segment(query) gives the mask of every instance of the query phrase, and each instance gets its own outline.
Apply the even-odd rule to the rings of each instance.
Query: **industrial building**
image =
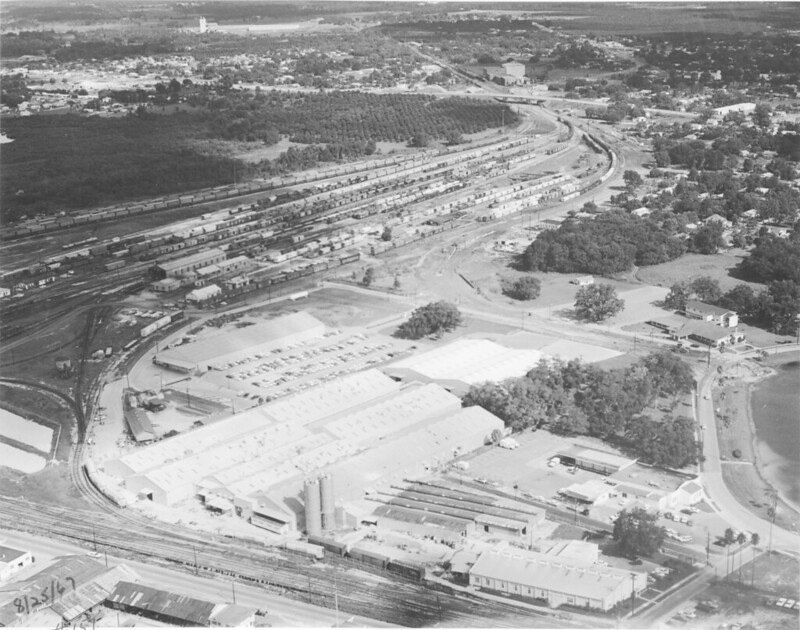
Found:
[[[7,581],[16,573],[33,562],[33,558],[31,552],[17,549],[0,545],[0,583]]]
[[[590,449],[579,447],[575,447],[558,453],[557,456],[563,465],[573,466],[605,475],[609,475],[624,469],[634,464],[636,460],[605,452],[594,449]]]
[[[455,393],[464,393],[471,385],[489,381],[498,382],[508,378],[522,376],[538,364],[543,356],[539,351],[531,349],[517,349],[509,348],[488,340],[474,339],[461,339],[446,345],[405,358],[395,362],[382,369],[387,374],[398,379],[434,382]]]
[[[157,354],[153,361],[157,365],[179,372],[204,372],[259,353],[265,353],[307,340],[322,337],[325,332],[324,324],[304,311],[275,318],[167,350]]]
[[[141,498],[170,506],[200,496],[208,508],[219,512],[233,512],[270,531],[287,534],[297,528],[297,495],[319,498],[318,520],[316,498],[308,501],[312,518],[305,528],[315,532],[336,527],[335,513],[344,502],[362,498],[369,492],[424,474],[484,444],[494,430],[504,426],[501,420],[479,407],[462,408],[460,399],[435,384],[400,384],[376,370],[358,372],[151,445],[104,464],[104,472],[122,479],[126,489]]]
[[[494,549],[483,552],[469,570],[470,583],[473,587],[533,600],[543,600],[550,606],[554,608],[564,605],[597,609],[607,611],[630,597],[632,593],[642,593],[647,587],[647,573],[623,570],[597,565],[589,565],[582,561],[576,562],[566,557],[516,549]]]
[[[221,295],[222,291],[220,287],[215,284],[210,284],[191,290],[186,296],[186,301],[190,303],[199,304],[205,303]]]
[[[173,260],[161,262],[153,268],[153,272],[157,279],[163,279],[169,277],[180,277],[203,267],[221,262],[226,260],[226,254],[223,250],[216,248],[209,248],[199,252]]]
[[[459,543],[465,538],[486,536],[531,543],[532,529],[541,525],[545,519],[545,512],[537,508],[503,498],[484,495],[444,482],[418,482],[407,484],[405,490],[393,493],[378,493],[369,498],[384,503],[373,511],[373,523],[380,527],[405,532],[414,536],[431,536],[436,540]]]
[[[138,443],[145,443],[153,441],[155,437],[155,433],[147,413],[143,409],[135,408],[125,410],[124,415],[125,421],[134,439]]]
[[[234,604],[218,604],[130,582],[121,581],[106,600],[106,605],[110,608],[138,615],[171,625],[185,627],[210,627],[214,626],[235,627],[254,627],[256,610]]]

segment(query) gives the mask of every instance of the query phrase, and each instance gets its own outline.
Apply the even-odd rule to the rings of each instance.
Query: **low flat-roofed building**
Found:
[[[256,609],[235,604],[229,604],[225,603],[216,605],[210,617],[210,626],[215,627],[250,628],[255,627],[255,621]]]
[[[211,617],[217,606],[213,603],[131,582],[121,581],[106,599],[105,604],[110,608],[149,618],[171,625],[185,627],[209,627],[211,623]]]
[[[558,453],[558,456],[563,464],[568,465],[573,465],[583,469],[608,475],[623,469],[634,464],[636,460],[594,449],[579,447],[575,447]]]
[[[153,283],[152,282],[151,288],[156,292],[169,292],[174,291],[179,289],[182,285],[181,281],[177,278],[173,277],[168,277]]]
[[[31,552],[0,545],[0,583],[7,581],[11,576],[20,571],[25,567],[33,563],[33,557]]]
[[[563,605],[592,608],[607,611],[630,597],[632,590],[639,594],[647,588],[647,572],[634,572],[596,565],[588,566],[584,563],[576,563],[551,555],[519,549],[493,549],[482,553],[470,570],[470,584],[474,587],[528,599],[544,600],[553,608]]]
[[[635,501],[650,511],[661,511],[689,506],[701,501],[703,497],[702,488],[697,479],[692,475],[637,463],[630,467],[611,475],[609,479],[618,483],[613,491],[621,498]]]
[[[218,285],[214,284],[210,284],[208,285],[197,288],[189,292],[186,296],[186,301],[194,303],[204,303],[220,295],[222,291]]]
[[[522,376],[538,364],[543,355],[538,350],[509,348],[488,340],[474,339],[461,339],[448,344],[401,359],[384,368],[384,373],[400,377],[409,376],[413,378],[418,374],[449,389],[459,382],[467,386],[488,381],[499,381],[512,377]]]
[[[568,540],[566,541],[559,541],[546,550],[546,554],[553,556],[572,563],[590,565],[597,563],[599,556],[599,545],[587,541],[575,540]]]
[[[206,266],[224,261],[226,258],[226,253],[222,250],[218,248],[209,248],[202,251],[173,260],[160,262],[156,266],[156,273],[162,278],[180,276]]]
[[[563,495],[580,503],[590,505],[599,505],[609,500],[613,487],[597,479],[592,479],[581,483],[575,483],[559,491]]]
[[[460,542],[474,532],[476,527],[474,521],[437,514],[432,514],[400,506],[388,505],[380,505],[374,510],[373,514],[377,519],[378,526],[400,532],[408,533],[413,536],[432,536],[436,540],[451,542]]]
[[[325,332],[324,324],[304,311],[278,317],[228,332],[170,349],[158,354],[157,364],[170,368],[174,362],[179,371],[185,371],[184,365],[194,366],[197,370],[206,371],[215,367],[259,353],[265,353],[300,342],[321,337]],[[210,288],[205,286],[202,290]]]
[[[730,343],[734,340],[742,337],[737,333],[729,329],[708,321],[689,321],[679,326],[670,328],[670,336],[674,339],[678,341],[689,339],[713,347],[718,347]]]

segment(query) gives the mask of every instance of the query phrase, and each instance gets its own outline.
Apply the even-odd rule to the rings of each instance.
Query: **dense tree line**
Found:
[[[667,466],[682,467],[696,460],[699,455],[692,426],[680,418],[655,421],[641,415],[660,395],[672,396],[674,401],[678,396],[692,391],[694,383],[691,367],[672,352],[653,353],[636,364],[624,369],[606,370],[574,360],[543,361],[522,378],[514,378],[498,383],[488,383],[472,386],[462,400],[464,406],[480,405],[503,420],[507,426],[515,430],[545,428],[563,435],[590,435],[624,443],[630,452],[648,462]]]
[[[4,120],[4,131],[16,141],[3,146],[3,167],[0,173],[0,201],[3,222],[16,220],[23,214],[28,215],[88,207],[229,183],[233,183],[235,170],[241,178],[249,173],[246,165],[226,157],[204,155],[188,146],[187,139],[205,134],[203,122],[189,115],[115,118],[88,118],[75,115],[52,116],[37,116]]]
[[[548,230],[540,233],[523,254],[522,261],[525,268],[531,270],[609,275],[630,269],[634,264],[641,266],[657,264],[678,258],[686,251],[685,243],[668,229],[649,219],[641,218],[618,210],[598,216],[595,220],[582,222],[566,220],[557,230]]]

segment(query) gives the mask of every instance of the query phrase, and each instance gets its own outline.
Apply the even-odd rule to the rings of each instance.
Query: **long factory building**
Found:
[[[281,534],[301,527],[295,498],[302,493],[304,480],[313,475],[328,474],[335,481],[336,503],[362,499],[366,494],[418,476],[484,444],[494,430],[504,428],[500,419],[479,407],[462,409],[460,399],[435,383],[399,383],[375,369],[358,372],[142,448],[104,464],[104,471],[122,480],[125,488],[139,497],[169,506],[199,497],[220,511],[234,511],[246,518],[259,515],[259,523]]]

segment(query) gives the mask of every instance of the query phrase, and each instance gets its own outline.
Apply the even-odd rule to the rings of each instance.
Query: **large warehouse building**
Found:
[[[462,409],[460,399],[436,384],[399,384],[375,369],[359,372],[151,445],[104,464],[105,472],[123,479],[126,489],[141,497],[169,506],[202,495],[207,503],[221,498],[240,508],[246,505],[248,514],[271,502],[270,515],[279,512],[274,509],[294,505],[309,474],[329,473],[335,482],[337,502],[364,497],[365,492],[427,471],[485,443],[494,429],[502,428],[502,421],[479,407]]]
[[[325,333],[325,324],[303,311],[248,326],[191,343],[179,346],[157,354],[153,361],[157,365],[180,372],[204,372],[217,366],[221,366],[260,353],[267,353],[277,348],[281,348],[307,340],[322,337]]]
[[[629,598],[632,592],[640,593],[647,588],[647,572],[634,572],[572,560],[565,556],[539,553],[515,548],[483,552],[470,570],[470,582],[474,587],[518,596],[524,598],[544,600],[553,608],[563,605],[593,608],[608,611],[621,602]]]
[[[396,362],[385,368],[384,372],[391,376],[405,380],[422,380],[435,382],[454,392],[466,391],[470,385],[491,381],[499,381],[512,377],[523,376],[539,362],[543,355],[538,350],[509,348],[488,340],[476,339],[463,339],[425,352],[421,352]]]

